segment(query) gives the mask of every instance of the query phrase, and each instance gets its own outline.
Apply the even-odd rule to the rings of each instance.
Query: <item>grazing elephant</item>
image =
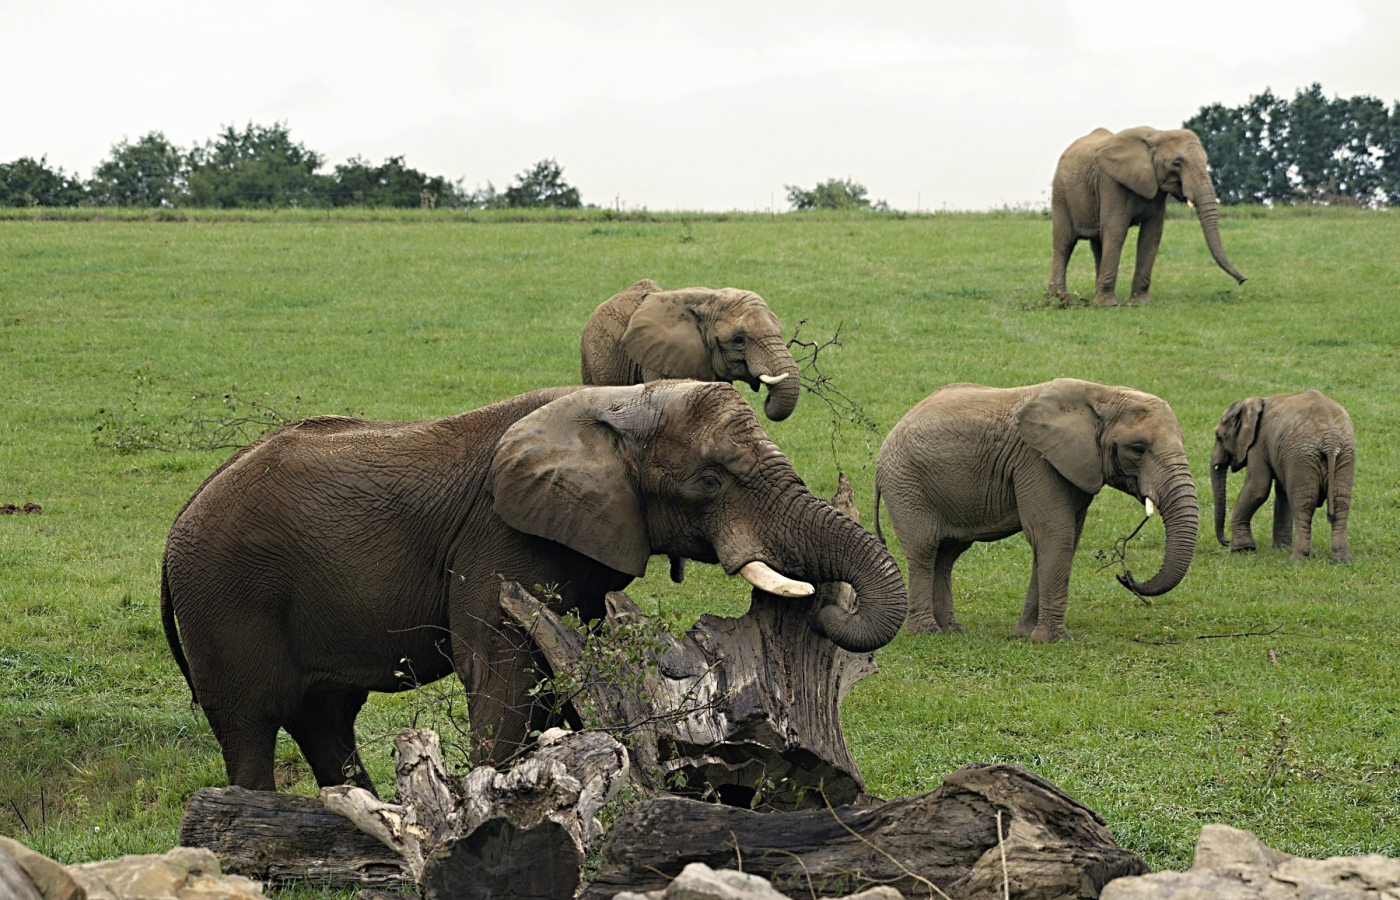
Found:
[[[1152,270],[1162,234],[1168,195],[1194,204],[1210,252],[1219,266],[1241,284],[1247,279],[1232,266],[1220,242],[1217,199],[1207,168],[1207,155],[1196,134],[1188,129],[1161,131],[1144,126],[1113,133],[1102,127],[1075,141],[1060,157],[1052,184],[1053,260],[1048,292],[1055,296],[1066,296],[1066,267],[1077,242],[1088,238],[1094,255],[1096,274],[1095,305],[1117,305],[1116,285],[1119,263],[1129,227],[1138,226],[1137,254],[1131,296],[1134,301],[1148,301]]]
[[[1145,584],[1121,575],[1119,581],[1140,595],[1155,596],[1173,589],[1187,573],[1196,543],[1198,506],[1179,426],[1168,404],[1155,396],[1130,389],[1064,378],[1033,386],[1003,389],[963,383],[946,386],[913,407],[891,431],[878,454],[876,477],[876,524],[882,495],[888,499],[889,516],[909,563],[909,628],[910,632],[962,629],[953,612],[951,570],[959,556],[976,541],[995,541],[1024,530],[1035,557],[1022,615],[1013,633],[1044,643],[1071,637],[1064,624],[1071,565],[1090,502],[1105,483],[1145,502],[1149,516],[1159,506],[1166,528],[1166,553],[1161,570]]]
[[[1331,530],[1331,559],[1340,563],[1354,559],[1348,545],[1347,526],[1355,469],[1355,443],[1351,420],[1342,406],[1317,390],[1246,398],[1229,405],[1218,423],[1210,462],[1216,539],[1236,552],[1257,549],[1251,533],[1251,519],[1266,500],[1276,481],[1272,546],[1276,549],[1292,549],[1291,558],[1297,560],[1310,556],[1313,512],[1325,502]],[[1224,533],[1227,473],[1249,467],[1231,522],[1232,540],[1227,544]]]
[[[399,692],[456,672],[466,687],[476,758],[502,759],[519,747],[544,716],[530,704],[533,658],[501,625],[498,597],[501,579],[554,587],[545,601],[588,620],[603,616],[605,594],[643,575],[653,553],[719,564],[768,592],[797,597],[813,594],[812,582],[849,582],[860,596],[858,610],[825,605],[810,620],[839,646],[861,652],[880,647],[897,635],[906,608],[903,580],[887,550],[858,524],[811,494],[738,393],[726,384],[668,381],[638,387],[545,388],[450,418],[393,424],[326,415],[291,424],[239,451],[204,481],[173,522],[162,563],[160,609],[169,646],[222,748],[230,784],[272,790],[275,737],[281,726],[297,741],[321,786],[351,781],[372,788],[355,749],[353,722],[369,691]]]
[[[763,411],[772,422],[786,419],[796,408],[800,392],[799,370],[782,336],[781,324],[762,298],[752,292],[730,288],[715,290],[697,287],[664,292],[655,282],[645,278],[598,306],[587,321],[581,340],[581,371],[583,384],[626,385],[671,378],[729,382],[742,381],[756,391],[762,383],[768,388]]]

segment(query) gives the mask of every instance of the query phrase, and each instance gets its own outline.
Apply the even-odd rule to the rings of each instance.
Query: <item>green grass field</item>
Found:
[[[880,670],[846,700],[844,728],[873,792],[888,796],[926,791],[965,761],[1016,761],[1102,812],[1118,839],[1158,868],[1188,866],[1201,823],[1217,821],[1252,830],[1277,849],[1310,856],[1380,852],[1400,857],[1400,597],[1400,405],[1400,214],[1393,212],[1228,210],[1220,228],[1229,256],[1251,280],[1239,288],[1213,265],[1193,219],[1169,220],[1149,307],[1048,309],[1041,299],[1051,260],[1047,215],[573,217],[517,221],[478,213],[185,215],[183,222],[130,213],[120,220],[12,212],[0,228],[0,503],[40,502],[44,513],[0,518],[0,830],[67,862],[170,847],[188,795],[225,778],[216,743],[189,700],[157,622],[158,564],[166,532],[179,506],[229,451],[117,452],[112,435],[222,414],[225,391],[295,416],[349,412],[387,420],[450,415],[537,387],[577,381],[579,331],[592,307],[642,276],[667,286],[737,286],[760,292],[791,330],[843,342],[821,353],[822,370],[879,425],[879,434],[834,428],[829,410],[809,394],[789,421],[764,425],[818,494],[831,495],[840,468],[850,475],[869,525],[875,455],[884,434],[917,400],[952,380],[1011,387],[1068,375],[1144,389],[1168,400],[1182,425],[1203,508],[1199,552],[1183,586],[1145,607],[1094,558],[1138,524],[1141,505],[1110,488],[1091,507],[1072,582],[1068,623],[1077,640],[1045,647],[1010,639],[1031,565],[1023,538],[973,548],[954,572],[961,635],[902,636],[877,654]],[[1232,557],[1213,541],[1207,463],[1215,419],[1240,396],[1321,388],[1351,411],[1359,443],[1349,567],[1268,552]],[[629,593],[676,620],[746,609],[747,587],[701,565],[681,587],[666,580],[663,559]],[[360,718],[360,737],[379,783],[392,781],[391,735],[413,717],[418,698],[377,696]],[[1155,519],[1131,545],[1128,562],[1139,575],[1156,570],[1163,544]],[[278,753],[292,790],[315,789],[289,742]],[[1070,289],[1092,293],[1092,260],[1085,246],[1070,265]],[[1255,519],[1255,535],[1267,543],[1271,505]]]

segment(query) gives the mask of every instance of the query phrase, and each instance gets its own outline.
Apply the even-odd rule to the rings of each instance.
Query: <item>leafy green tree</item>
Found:
[[[324,161],[321,155],[292,140],[285,122],[263,127],[250,122],[241,133],[230,125],[214,140],[191,150],[188,198],[189,205],[208,207],[279,207],[317,203],[324,196],[327,178],[316,173]]]
[[[465,197],[460,186],[440,176],[431,177],[404,165],[403,156],[389,157],[381,166],[374,166],[360,157],[352,158],[342,165],[337,165],[326,190],[326,196],[331,205],[342,206],[456,208],[464,205]]]
[[[109,157],[97,166],[88,186],[94,203],[102,205],[141,207],[160,207],[176,205],[184,193],[188,171],[187,155],[170,143],[161,131],[152,131],[132,144],[125,140],[113,145]]]
[[[1203,108],[1184,124],[1199,134],[1210,158],[1211,174],[1223,203],[1262,203],[1303,202],[1370,206],[1400,200],[1400,102],[1390,111],[1381,100],[1368,96],[1326,98],[1319,83],[1297,92],[1291,101],[1276,97],[1268,90],[1235,109],[1216,104]]]
[[[61,168],[49,168],[45,155],[36,161],[31,157],[22,157],[12,162],[0,164],[0,206],[77,206],[87,198],[84,186],[79,178],[65,174]]]
[[[520,174],[513,185],[504,192],[504,205],[508,207],[533,207],[578,208],[581,204],[579,191],[562,180],[563,171],[557,161],[551,158],[542,160]]]
[[[867,188],[852,179],[841,179],[834,178],[821,182],[809,191],[794,185],[784,185],[788,200],[794,210],[808,210],[817,209],[840,210],[858,209],[875,210],[885,210],[889,207],[883,200],[873,203],[867,196]]]

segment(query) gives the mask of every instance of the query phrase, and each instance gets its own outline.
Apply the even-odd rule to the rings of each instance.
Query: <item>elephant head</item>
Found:
[[[495,511],[512,528],[566,545],[625,574],[641,576],[652,553],[720,564],[728,574],[739,574],[756,587],[782,596],[805,597],[813,594],[812,582],[848,582],[860,600],[853,611],[831,604],[817,611],[816,624],[836,645],[860,653],[892,641],[903,622],[907,603],[901,573],[884,547],[855,522],[807,489],[781,451],[768,439],[748,405],[728,384],[664,381],[634,387],[584,388],[545,405],[511,426],[498,443],[490,475]]]
[[[1198,527],[1198,503],[1194,484],[1188,467],[1181,430],[1168,404],[1155,396],[1124,387],[1110,387],[1076,379],[1058,379],[1050,383],[1018,411],[1018,429],[1023,440],[1040,453],[1061,475],[1085,492],[1096,495],[1105,483],[1146,503],[1149,514],[1160,508],[1166,532],[1165,559],[1158,573],[1145,583],[1119,577],[1128,588],[1144,596],[1157,596],[1174,588],[1186,574],[1193,556]]]
[[[1148,200],[1155,199],[1161,191],[1193,204],[1210,252],[1220,268],[1241,283],[1248,279],[1234,268],[1225,253],[1220,239],[1218,220],[1218,199],[1209,175],[1206,152],[1197,135],[1189,129],[1159,130],[1147,127],[1125,129],[1113,135],[1096,150],[1095,159],[1101,171],[1120,184]]]
[[[1250,397],[1233,402],[1224,412],[1215,429],[1215,438],[1210,461],[1215,533],[1218,543],[1229,547],[1229,542],[1225,539],[1224,528],[1227,511],[1226,486],[1228,472],[1237,472],[1246,465],[1248,453],[1257,439],[1265,403],[1262,397]]]
[[[664,292],[654,281],[642,280],[598,307],[585,328],[582,343],[582,371],[584,383],[627,384],[663,379],[691,379],[703,381],[744,382],[755,390],[767,384],[764,412],[768,419],[779,422],[793,413],[801,390],[797,366],[782,336],[781,324],[762,298],[750,291],[728,288],[716,290],[698,287]]]

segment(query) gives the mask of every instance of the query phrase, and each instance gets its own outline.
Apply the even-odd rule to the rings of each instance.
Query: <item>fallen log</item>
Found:
[[[948,775],[938,790],[874,805],[768,815],[680,798],[658,799],[639,804],[618,819],[603,846],[597,874],[582,896],[583,900],[602,900],[622,891],[659,891],[690,862],[702,862],[714,868],[734,868],[766,878],[789,897],[840,896],[880,884],[893,886],[908,897],[989,898],[1097,898],[1103,885],[1114,878],[1148,871],[1141,858],[1116,844],[1100,816],[1034,774],[1014,765],[971,764]]]
[[[302,882],[392,887],[410,886],[413,881],[402,858],[343,817],[327,810],[319,799],[233,787],[199,789],[190,799],[180,829],[180,846],[209,848],[219,857],[225,871],[276,884]]]
[[[601,634],[606,644],[644,618],[641,609],[620,591],[606,595],[606,618],[591,631],[565,621],[517,584],[503,583],[499,602],[508,616],[529,635],[554,673],[573,673],[578,692],[573,719],[618,736],[630,749],[639,781],[650,788],[772,810],[810,809],[856,802],[866,792],[863,777],[844,740],[839,713],[841,701],[856,684],[877,671],[873,654],[844,651],[814,629],[809,621],[823,604],[858,602],[847,584],[821,585],[812,600],[785,598],[753,589],[750,610],[739,619],[705,615],[679,641],[660,627],[643,642],[648,652],[632,677],[617,678],[615,672],[595,672],[589,634]],[[855,518],[849,483],[844,476],[833,505]]]
[[[505,774],[481,765],[460,779],[447,773],[441,762],[436,733],[409,728],[398,735],[397,803],[384,803],[364,789],[347,786],[327,787],[321,792],[326,808],[346,817],[397,854],[427,900],[512,896],[524,898],[573,898],[582,884],[585,856],[601,836],[595,813],[620,789],[628,774],[627,752],[612,738],[602,733],[554,733],[541,738],[541,746]]]

